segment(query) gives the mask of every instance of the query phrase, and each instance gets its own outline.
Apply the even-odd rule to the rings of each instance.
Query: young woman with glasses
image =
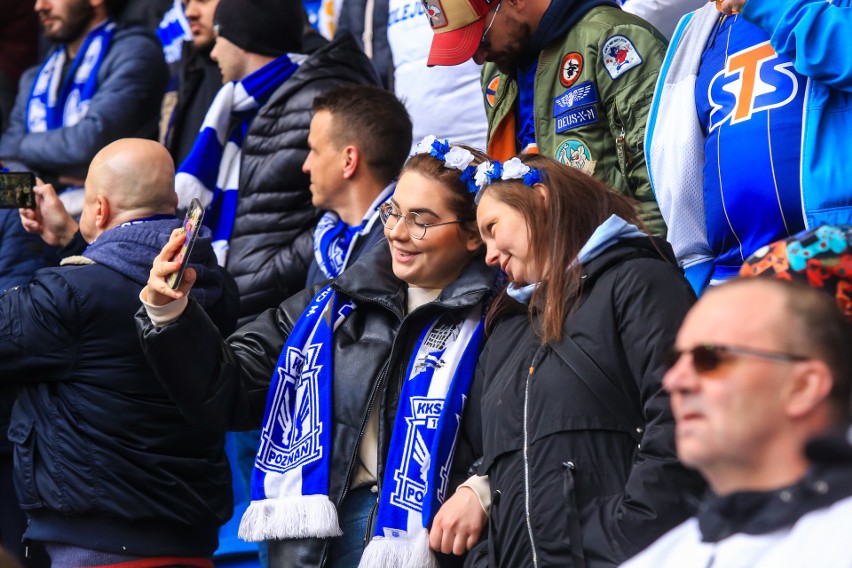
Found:
[[[465,478],[473,457],[459,423],[484,335],[484,303],[494,287],[497,272],[483,263],[482,244],[476,225],[472,173],[484,154],[427,139],[421,152],[406,162],[391,200],[381,210],[387,243],[381,243],[327,286],[303,291],[223,340],[195,303],[185,299],[195,277],[189,269],[177,291],[167,287],[164,278],[177,267],[170,261],[184,238],[176,234],[155,261],[143,298],[147,311],[138,316],[145,351],[160,378],[186,414],[220,431],[263,428],[252,484],[252,502],[240,525],[242,538],[268,541],[271,566],[401,566],[407,557],[417,564],[432,560],[426,529],[439,503]]]
[[[473,566],[588,567],[617,566],[693,513],[689,497],[702,491],[703,482],[680,465],[676,458],[669,398],[661,387],[665,355],[694,296],[665,242],[644,234],[633,203],[592,177],[546,157],[530,155],[481,168],[484,185],[477,210],[478,226],[487,248],[486,263],[502,268],[511,283],[493,305],[488,317],[489,338],[481,356],[477,382],[483,387],[469,403],[481,416],[481,461],[477,471],[488,480],[491,501],[487,540],[476,547],[468,561]],[[469,503],[469,493],[460,491],[448,501],[440,515],[462,517],[461,510],[478,513]]]

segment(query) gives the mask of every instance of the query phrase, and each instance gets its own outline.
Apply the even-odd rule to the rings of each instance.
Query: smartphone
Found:
[[[4,172],[0,174],[0,208],[27,208],[34,209],[36,206],[36,197],[33,188],[35,184],[35,175],[31,172]]]
[[[198,235],[204,215],[204,209],[198,199],[194,198],[190,204],[183,222],[182,229],[186,235],[186,239],[177,255],[171,261],[180,261],[180,266],[178,270],[168,276],[166,280],[168,285],[173,289],[177,289],[187,266],[193,247]]]

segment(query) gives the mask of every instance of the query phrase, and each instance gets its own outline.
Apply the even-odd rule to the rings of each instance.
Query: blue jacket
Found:
[[[18,381],[18,395],[8,434],[14,448],[16,494],[30,521],[25,538],[118,553],[141,555],[211,556],[217,545],[218,527],[232,515],[231,481],[222,434],[188,423],[149,368],[136,335],[134,315],[141,305],[138,298],[153,260],[179,221],[173,218],[114,228],[102,234],[81,256],[68,257],[60,267],[40,269],[29,284],[0,293],[0,381]],[[234,282],[216,263],[208,238],[197,241],[192,257],[199,276],[193,295],[225,334],[234,329],[238,298]]]
[[[790,56],[798,72],[808,77],[802,146],[802,191],[807,229],[823,224],[848,224],[852,219],[852,108],[852,55],[845,44],[852,25],[852,0],[795,0],[779,3],[772,0],[747,0],[741,16],[770,34],[770,43],[777,52]]]
[[[39,236],[30,234],[23,230],[17,209],[1,209],[0,214],[0,291],[19,285],[26,284],[32,276],[38,269],[58,263],[57,248],[46,245]]]
[[[742,16],[768,33],[773,49],[791,57],[796,70],[807,77],[801,145],[801,193],[804,223],[808,229],[823,224],[847,224],[852,222],[852,136],[852,57],[844,51],[838,38],[849,29],[851,0],[835,0],[834,6],[823,0],[794,0],[780,4],[771,0],[747,0]],[[708,242],[703,199],[703,139],[694,106],[694,86],[701,54],[718,15],[714,6],[708,5],[683,18],[674,33],[657,84],[646,131],[646,159],[655,195],[669,230],[668,236],[678,260],[697,292],[705,286],[714,267],[715,254]]]
[[[84,178],[91,160],[98,151],[110,142],[127,137],[136,137],[156,139],[162,98],[168,81],[168,73],[161,46],[155,36],[144,28],[132,27],[117,30],[98,73],[98,87],[85,118],[74,126],[30,134],[26,128],[26,110],[33,82],[40,67],[34,67],[26,71],[21,79],[17,98],[10,119],[9,126],[0,139],[0,160],[10,169],[30,170],[51,181],[60,175]]]

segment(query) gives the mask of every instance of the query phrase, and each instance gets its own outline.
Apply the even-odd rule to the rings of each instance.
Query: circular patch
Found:
[[[570,87],[574,84],[579,77],[583,69],[583,58],[581,54],[576,52],[571,52],[564,56],[561,63],[560,76],[560,81],[563,86]]]
[[[485,93],[485,97],[488,104],[492,109],[495,104],[496,99],[496,95],[499,87],[500,77],[499,75],[495,75],[489,82],[486,88]]]
[[[589,175],[593,175],[596,164],[587,145],[579,139],[568,139],[558,147],[555,155],[555,159],[564,164],[575,168]]]

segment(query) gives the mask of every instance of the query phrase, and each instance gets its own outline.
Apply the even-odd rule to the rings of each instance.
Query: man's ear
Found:
[[[346,179],[351,179],[356,173],[360,164],[361,158],[359,149],[352,145],[348,145],[343,150],[343,177]]]
[[[791,364],[796,367],[792,376],[785,386],[784,399],[786,414],[791,418],[803,418],[826,401],[833,387],[833,379],[831,371],[826,363],[817,359],[805,361]]]
[[[104,195],[98,194],[96,197],[95,207],[93,216],[95,225],[99,232],[103,232],[108,227],[111,220],[111,209],[109,201]]]

